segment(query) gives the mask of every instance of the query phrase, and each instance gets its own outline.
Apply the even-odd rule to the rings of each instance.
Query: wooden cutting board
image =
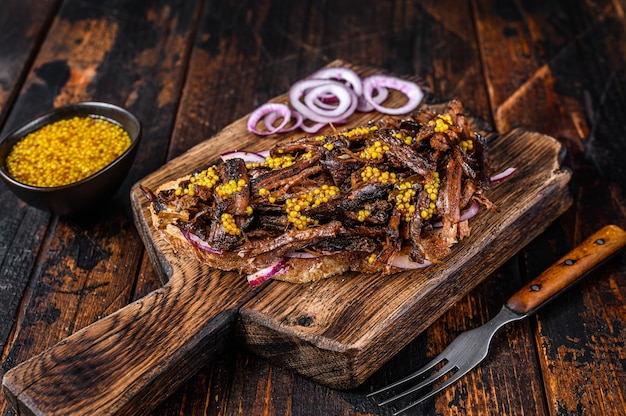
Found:
[[[236,149],[261,150],[269,148],[279,140],[288,140],[303,133],[260,138],[247,132],[245,116],[148,176],[133,187],[130,196],[136,223],[154,267],[163,278],[164,286],[113,314],[85,328],[58,344],[9,371],[3,379],[3,391],[14,407],[24,413],[41,414],[145,414],[188,379],[217,352],[234,339],[262,357],[334,388],[351,388],[359,385],[474,287],[549,226],[572,203],[568,188],[570,172],[560,166],[562,147],[554,138],[520,129],[489,138],[491,165],[495,173],[509,167],[517,168],[516,175],[495,186],[486,194],[499,208],[498,212],[482,210],[470,222],[472,235],[456,245],[444,263],[420,270],[403,272],[391,276],[348,274],[310,284],[296,285],[275,280],[254,289],[249,287],[244,276],[211,269],[174,251],[152,226],[147,201],[139,189],[139,184],[152,188],[217,161],[220,153]],[[372,119],[373,114],[358,114],[346,127],[360,125]],[[486,134],[484,123],[474,119],[474,128]],[[375,71],[371,69],[354,68],[364,76]],[[284,94],[273,101],[288,102]],[[330,65],[346,65],[340,61]]]

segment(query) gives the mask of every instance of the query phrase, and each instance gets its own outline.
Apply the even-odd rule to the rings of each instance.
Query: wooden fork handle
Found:
[[[615,225],[609,225],[600,229],[542,273],[523,287],[506,301],[506,305],[512,310],[521,314],[531,314],[545,303],[553,298],[584,275],[614,254],[626,245],[626,231]]]

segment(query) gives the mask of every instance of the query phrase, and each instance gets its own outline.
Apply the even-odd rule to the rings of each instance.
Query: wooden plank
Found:
[[[34,265],[35,259],[34,253],[38,251],[46,229],[36,226],[46,215],[31,209],[22,209],[23,205],[10,194],[2,183],[3,192],[0,193],[0,210],[3,214],[0,220],[0,273],[0,325],[0,352],[4,351],[4,347],[12,331],[20,300],[26,289],[30,276],[29,272]],[[0,138],[9,133],[2,127],[20,88],[42,39],[45,34],[58,6],[58,2],[19,1],[3,1],[0,17],[1,34],[0,41]]]
[[[228,345],[238,307],[256,292],[249,289],[246,282],[205,269],[203,274],[197,274],[195,268],[186,263],[180,263],[167,285],[88,326],[58,344],[7,372],[3,379],[3,389],[12,406],[20,412],[42,415],[51,414],[81,415],[98,413],[114,415],[146,414],[159,402],[173,392],[194,373],[194,369]]]
[[[5,322],[13,322],[17,331],[3,350],[3,372],[31,357],[83,327],[125,306],[133,296],[134,282],[141,264],[143,246],[132,221],[128,195],[131,183],[164,162],[180,88],[184,79],[185,62],[199,12],[195,3],[182,2],[174,8],[171,2],[161,1],[130,8],[123,2],[79,2],[67,1],[53,22],[5,126],[10,129],[43,111],[69,102],[92,99],[110,102],[130,108],[144,124],[144,139],[130,174],[109,205],[87,216],[57,219],[41,213],[33,214],[30,207],[24,207],[23,222],[7,228],[8,259],[16,257],[22,247],[23,256],[28,256],[21,269],[10,266],[10,262],[3,262],[8,280],[23,275],[31,279],[28,295],[23,300],[24,316],[11,315]],[[3,195],[14,207],[22,203],[6,191]],[[42,248],[29,249],[33,242],[38,242]],[[0,406],[6,408],[7,402],[1,397]],[[154,275],[146,271],[143,275],[154,279]],[[27,223],[30,235],[24,237]],[[12,207],[10,212],[21,212]]]
[[[487,120],[491,118],[474,32],[467,29],[474,25],[469,5],[455,1],[385,2],[370,2],[365,9],[359,1],[332,2],[321,4],[301,2],[249,3],[244,15],[236,2],[206,2],[194,48],[172,142],[171,157],[176,156],[217,133],[220,129],[261,103],[287,90],[290,84],[337,57],[356,64],[383,68],[398,74],[419,74],[439,100],[458,96],[474,114]],[[270,403],[277,409],[291,409],[292,414],[354,414],[358,411],[377,413],[361,392],[346,393],[327,388],[258,358],[256,355],[241,351],[207,365],[197,378],[207,384],[205,392],[193,380],[155,412],[169,414],[187,413],[190,409],[189,402],[206,400],[209,414],[247,412],[268,406],[266,391],[272,391]],[[387,378],[374,376],[366,387],[393,381],[407,366],[402,363],[385,366]],[[443,348],[446,344],[436,344],[440,339],[425,334],[411,344],[414,352],[421,352],[420,347],[427,343],[434,349]],[[477,300],[471,295],[466,302],[483,304],[496,301],[488,296]],[[435,323],[429,331],[447,333],[449,326]],[[513,384],[523,376],[504,371]],[[439,412],[447,412],[448,404],[437,404]],[[422,408],[423,412],[436,412],[431,404]],[[492,397],[485,397],[484,406],[490,406]],[[223,383],[234,383],[232,393]],[[508,413],[518,411],[514,402]],[[231,381],[231,371],[236,372],[236,381]],[[532,372],[533,366],[522,366]],[[415,364],[415,354],[409,358]]]
[[[503,129],[521,122],[556,136],[568,149],[566,164],[574,170],[572,185],[574,198],[573,209],[543,239],[528,246],[525,268],[529,276],[534,275],[601,225],[611,222],[623,224],[626,220],[621,202],[626,182],[621,155],[626,152],[625,141],[615,139],[626,135],[626,128],[617,109],[624,106],[623,52],[625,48],[623,4],[607,1],[563,5],[552,3],[499,3],[473,2],[486,73],[498,127]],[[614,329],[626,317],[626,309],[622,302],[605,307],[606,299],[623,299],[625,269],[618,260],[602,268],[603,272],[591,277],[578,288],[540,312],[535,323],[539,355],[550,413],[585,412],[611,414],[623,414],[625,393],[623,376],[613,369],[623,367],[623,341]],[[520,114],[520,108],[535,108],[539,110]],[[525,48],[525,55],[513,51],[522,44]],[[522,37],[502,36],[514,32]]]
[[[51,1],[43,3],[35,0],[17,1],[3,1],[0,17],[0,25],[3,29],[0,38],[0,83],[0,127],[1,127],[28,71],[40,44],[59,6],[60,1]]]
[[[416,273],[408,272],[386,277],[374,275],[346,275],[310,285],[294,285],[274,282],[241,310],[243,332],[249,348],[257,354],[335,388],[351,388],[359,385],[393,355],[432,323],[449,307],[465,295],[506,260],[543,231],[549,224],[569,207],[567,185],[569,173],[558,173],[558,157],[560,146],[552,139],[533,133],[514,131],[493,141],[490,151],[495,170],[508,166],[520,166],[518,180],[493,188],[488,196],[499,208],[499,214],[487,213],[474,219],[471,237],[463,240],[441,267],[428,268]]]
[[[373,275],[324,280],[313,285],[290,285],[279,281],[266,286],[250,305],[241,311],[245,342],[256,352],[276,361],[276,345],[282,345],[279,363],[332,387],[349,388],[359,384],[438,317],[434,311],[442,312],[471,289],[547,226],[549,220],[559,215],[570,204],[566,185],[570,174],[559,170],[558,159],[560,147],[553,139],[536,133],[517,131],[491,141],[491,165],[495,172],[509,166],[518,166],[517,179],[494,188],[489,197],[500,209],[495,219],[480,213],[472,223],[473,233],[454,250],[456,254],[441,265],[433,266],[414,276],[407,272],[383,279]],[[136,184],[131,194],[136,224],[154,261],[161,262],[161,270],[173,269],[174,273],[168,285],[112,315],[93,324],[49,350],[7,373],[3,385],[16,406],[38,412],[43,411],[81,412],[106,405],[110,412],[145,412],[162,395],[191,375],[209,352],[201,353],[208,340],[216,344],[230,321],[220,319],[223,313],[236,309],[246,294],[235,282],[244,280],[235,273],[212,271],[198,262],[174,251],[152,225],[147,201]],[[261,140],[246,132],[246,116],[226,128],[214,138],[195,147],[142,180],[141,184],[150,188],[205,166],[208,160],[216,160],[225,143],[242,149],[255,148]],[[52,400],[49,388],[58,379],[65,379],[65,402]],[[121,366],[102,365],[111,353]],[[353,125],[363,124],[362,118],[371,119],[372,115],[362,115],[349,122]],[[362,316],[359,325],[351,325],[359,310]],[[181,327],[175,338],[169,336],[176,325]],[[328,302],[333,303],[335,315],[327,311]],[[354,304],[354,299],[369,299],[366,303]],[[290,320],[280,307],[288,307],[290,313]],[[375,70],[356,68],[365,75]],[[158,348],[152,340],[154,336],[160,339]],[[182,316],[191,322],[184,327]],[[205,281],[211,290],[201,289]],[[275,312],[267,305],[276,305]]]

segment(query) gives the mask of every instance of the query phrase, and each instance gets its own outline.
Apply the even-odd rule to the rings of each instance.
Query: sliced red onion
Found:
[[[290,110],[291,112],[291,120],[293,120],[290,126],[289,123],[283,127],[280,131],[277,131],[277,133],[282,133],[292,131],[300,127],[303,121],[302,115],[298,112],[294,110]],[[275,128],[274,124],[276,120],[282,117],[281,115],[276,112],[270,112],[264,116],[263,121],[266,126],[266,130],[271,130]]]
[[[471,206],[460,215],[459,221],[464,221],[469,219],[476,215],[478,213],[480,206],[478,202],[473,202]]]
[[[252,112],[247,122],[247,130],[258,135],[270,135],[281,131],[289,122],[291,118],[291,113],[292,111],[287,105],[278,103],[266,103]],[[268,114],[274,112],[284,119],[279,125],[271,128],[268,127],[266,131],[257,130],[257,125],[261,119]]]
[[[259,270],[247,276],[248,281],[250,286],[255,286],[264,282],[270,279],[277,274],[286,270],[288,266],[284,258],[279,260],[271,265],[265,268]]]
[[[322,109],[328,111],[334,111],[338,106],[340,101],[338,97],[329,93],[326,94],[322,93],[318,94],[312,98],[314,106]]]
[[[423,98],[423,92],[415,83],[387,75],[373,75],[363,79],[352,69],[345,67],[332,67],[319,70],[309,77],[294,83],[289,91],[289,99],[292,109],[283,104],[275,103],[268,103],[258,108],[250,115],[247,125],[249,131],[255,134],[264,135],[291,131],[299,128],[308,133],[313,134],[318,132],[329,124],[340,124],[346,122],[355,111],[367,112],[375,110],[385,114],[396,115],[408,113],[416,108]],[[400,107],[394,108],[383,106],[389,95],[389,89],[395,89],[406,95],[408,99],[407,103]],[[262,118],[266,129],[256,129]],[[273,125],[280,119],[282,119],[278,126]]]
[[[383,87],[376,87],[372,93],[372,99],[376,104],[381,104],[388,98],[389,92],[387,88]],[[357,111],[364,112],[369,112],[374,110],[374,108],[363,96],[359,96],[358,99]]]
[[[500,173],[495,175],[490,178],[490,183],[497,183],[502,181],[508,178],[514,173],[515,173],[517,169],[512,167],[509,167]]]
[[[424,94],[419,86],[412,82],[398,78],[386,75],[371,75],[363,80],[363,95],[366,101],[373,106],[373,108],[382,113],[392,115],[406,114],[414,110],[419,104],[423,98]],[[400,91],[407,96],[408,100],[406,104],[400,107],[393,108],[384,106],[375,102],[373,95],[374,88],[383,87]]]
[[[303,122],[300,127],[303,131],[310,134],[314,134],[318,132],[323,128],[329,124],[327,123],[316,123],[309,125]]]
[[[193,245],[197,248],[212,254],[216,254],[220,255],[223,253],[219,250],[217,250],[210,246],[207,242],[196,235],[185,230],[181,230],[184,237]]]
[[[415,262],[410,260],[408,255],[403,253],[396,253],[391,259],[390,264],[395,267],[405,269],[418,269],[427,267],[433,264],[432,262],[426,259],[425,259],[423,263]]]
[[[331,94],[326,94],[319,97],[322,104],[330,106],[331,105],[336,105],[338,101],[338,98],[335,96]]]
[[[331,80],[319,79],[304,79],[293,84],[289,92],[289,99],[292,106],[295,110],[302,114],[305,119],[320,123],[334,123],[347,119],[355,110],[358,103],[355,95],[350,89],[340,82]],[[320,97],[328,96],[330,93],[338,98],[338,104],[330,110],[316,104],[322,101]]]
[[[362,81],[361,77],[352,69],[345,67],[330,67],[321,69],[314,73],[308,78],[321,79],[332,79],[347,82],[358,97],[363,93]]]
[[[260,151],[254,153],[256,153],[264,158],[270,156],[270,150],[268,149]]]
[[[247,163],[265,163],[265,157],[257,153],[248,151],[233,151],[231,152],[227,152],[220,155],[220,158],[224,161],[231,159],[238,158],[242,159]]]
[[[290,251],[285,254],[285,257],[290,258],[300,258],[305,259],[316,258],[320,256],[312,253],[303,251]]]
[[[467,220],[471,218],[477,214],[480,208],[480,204],[479,203],[474,201],[467,210],[463,211],[460,216],[459,221],[460,222]],[[442,222],[440,221],[438,222],[433,224],[433,227],[438,228],[443,226]]]
[[[353,103],[356,99],[355,94],[347,88],[343,87],[338,87],[337,83],[333,82],[320,85],[312,88],[305,92],[303,99],[305,105],[314,111],[321,117],[328,118],[332,118],[346,114],[351,107],[357,108]],[[336,104],[325,103],[321,97],[329,96],[330,95],[336,97]]]

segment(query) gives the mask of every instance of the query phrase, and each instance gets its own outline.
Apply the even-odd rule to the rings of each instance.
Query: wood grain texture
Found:
[[[173,119],[169,116],[176,106],[177,92],[184,78],[185,44],[190,41],[197,5],[189,2],[173,9],[170,1],[155,2],[132,8],[120,7],[119,1],[106,4],[65,1],[57,11],[44,31],[31,27],[39,40],[37,51],[19,86],[19,93],[7,114],[5,132],[41,112],[70,101],[88,99],[107,101],[127,107],[143,121],[150,120],[150,140],[144,142],[126,181],[111,201],[88,215],[71,218],[55,218],[25,205],[3,187],[2,198],[1,277],[2,323],[3,374],[12,367],[57,343],[69,335],[128,304],[133,295],[135,277],[142,259],[143,246],[134,227],[127,195],[133,181],[161,164],[164,159]],[[145,104],[157,90],[173,91],[167,100],[153,101],[160,105]],[[22,5],[40,13],[53,4],[33,6],[27,2]],[[5,400],[0,403],[3,412],[9,412]],[[6,15],[1,18],[14,19],[24,14]],[[160,54],[161,49],[170,50],[170,54]]]
[[[0,192],[0,211],[2,215],[0,219],[0,281],[0,349],[7,343],[14,325],[13,318],[18,312],[21,296],[25,291],[29,282],[31,269],[35,263],[34,253],[39,251],[46,228],[40,226],[41,222],[45,223],[48,216],[35,210],[24,208],[24,204],[8,192]],[[31,63],[34,59],[42,38],[54,17],[59,1],[52,1],[44,3],[18,0],[3,2],[0,17],[0,27],[3,28],[0,35],[0,138],[8,134],[11,126],[7,126],[5,122],[11,112],[12,106],[28,73]],[[0,190],[7,189],[2,183]]]
[[[365,398],[365,394],[426,363],[462,331],[481,325],[498,311],[503,301],[601,225],[611,223],[626,225],[625,127],[623,116],[625,109],[626,5],[617,0],[527,1],[470,0],[311,1],[295,2],[286,0],[199,2],[168,0],[143,2],[71,0],[39,2],[7,0],[2,2],[0,60],[3,133],[51,105],[58,97],[89,97],[128,106],[149,125],[135,168],[111,205],[89,219],[55,219],[22,204],[0,183],[0,342],[3,360],[0,375],[85,325],[159,288],[167,271],[154,270],[133,227],[131,211],[126,209],[129,187],[169,159],[206,140],[262,102],[285,91],[292,82],[335,59],[421,77],[433,95],[445,100],[458,95],[471,111],[501,132],[520,125],[556,138],[567,150],[565,165],[571,168],[571,207],[515,256],[455,304],[360,386],[349,391],[331,389],[235,346],[208,364],[152,412],[153,416],[255,414],[360,416],[380,413]],[[539,312],[536,317],[501,331],[486,360],[476,369],[433,400],[416,408],[407,415],[549,415],[582,414],[624,415],[626,379],[624,374],[626,303],[625,258],[623,253]],[[93,68],[93,62],[79,62],[86,44],[107,43],[76,31],[66,22],[118,39],[97,68],[91,83],[74,76],[70,95],[64,68],[49,51],[58,47],[80,76],[80,68]],[[0,396],[0,414],[15,416],[5,398]],[[37,77],[28,89],[22,88],[29,77]],[[88,51],[82,58],[98,56],[98,51]],[[91,26],[78,20],[105,21]],[[46,6],[54,11],[46,21]],[[114,25],[118,31],[99,30]],[[39,51],[49,57],[38,61]]]
[[[0,25],[3,29],[0,35],[0,80],[0,128],[9,113],[14,100],[18,93],[22,82],[28,72],[30,64],[35,57],[42,38],[54,17],[61,1],[51,1],[43,3],[36,1],[11,1],[3,2],[0,17]]]
[[[255,293],[244,282],[234,276],[204,269],[199,274],[197,267],[191,266],[182,259],[167,285],[134,302],[77,332],[60,343],[7,372],[3,380],[4,393],[15,408],[22,412],[40,415],[67,415],[100,414],[119,415],[146,414],[160,401],[169,395],[193,374],[196,369],[229,343],[238,307]],[[58,400],[60,392],[64,400]]]
[[[470,290],[485,276],[538,234],[569,206],[570,200],[567,189],[570,174],[559,169],[560,145],[552,139],[535,133],[517,131],[494,140],[492,152],[494,169],[520,165],[517,182],[510,182],[494,188],[494,200],[501,210],[495,219],[484,213],[473,226],[475,239],[471,238],[458,249],[459,255],[437,271],[428,271],[416,279],[407,273],[389,278],[343,276],[312,285],[299,286],[274,282],[252,301],[253,307],[241,309],[242,330],[247,345],[256,353],[323,383],[340,388],[355,387],[438,317],[440,313]],[[267,139],[252,137],[245,131],[245,117],[226,128],[210,140],[191,149],[142,181],[145,186],[152,187],[202,167],[217,159],[220,152],[227,148],[259,150],[267,148]],[[163,243],[161,237],[152,229],[147,211],[147,203],[139,191],[131,195],[136,207],[136,221],[155,260],[168,261],[158,252]],[[487,252],[484,258],[477,256],[480,251]],[[518,232],[523,228],[532,228],[530,232]],[[283,95],[275,101],[286,100]],[[494,265],[487,269],[483,264]]]
[[[488,195],[499,208],[499,213],[483,212],[472,221],[472,235],[458,244],[442,265],[416,272],[405,272],[390,276],[348,274],[311,285],[292,285],[273,282],[241,310],[241,326],[248,346],[255,353],[335,388],[353,388],[361,383],[439,317],[442,313],[531,240],[569,207],[570,201],[567,187],[569,172],[559,170],[558,159],[560,146],[550,138],[534,133],[517,130],[494,139],[490,145],[494,166],[520,166],[519,172],[513,179],[491,189]]]
[[[513,178],[491,189],[489,197],[499,208],[497,213],[481,213],[472,221],[472,235],[457,245],[446,262],[416,274],[406,272],[386,277],[351,274],[309,285],[296,285],[274,282],[264,287],[240,312],[243,338],[251,351],[324,384],[338,388],[355,388],[475,286],[539,233],[569,206],[569,172],[559,167],[560,144],[548,137],[520,130],[492,139],[490,143],[491,166],[496,171],[515,165],[519,169]],[[194,259],[183,258],[171,249],[151,223],[147,202],[137,183],[131,193],[136,225],[158,270],[172,274],[167,285],[102,320],[93,324],[49,350],[10,371],[2,382],[14,405],[40,413],[79,413],[107,406],[111,414],[143,413],[164,393],[193,375],[197,364],[204,363],[210,355],[209,342],[218,344],[220,331],[227,331],[229,322],[221,318],[223,313],[235,314],[241,303],[255,292],[233,288],[245,286],[245,280],[236,274],[211,271]],[[216,160],[226,143],[238,149],[258,149],[259,139],[246,132],[245,117],[230,125],[212,139],[198,145],[141,181],[142,185],[152,187],[205,166],[208,160]],[[64,404],[55,405],[48,390],[55,380],[67,379],[69,374],[74,376],[66,386]],[[114,357],[120,366],[111,367],[103,365]],[[534,232],[519,232],[530,225]],[[208,336],[205,328],[215,328]],[[367,73],[374,70],[354,69]],[[355,126],[364,120],[353,120]]]
[[[533,277],[601,225],[613,222],[623,226],[626,217],[624,193],[626,178],[621,155],[625,154],[625,126],[616,110],[624,104],[624,51],[626,47],[623,2],[605,1],[573,1],[566,5],[555,2],[495,2],[487,0],[472,2],[485,72],[497,129],[518,125],[529,125],[558,139],[569,150],[566,162],[574,172],[571,185],[574,198],[574,206],[562,219],[560,232],[555,231],[545,240],[527,248],[525,269]],[[624,287],[618,270],[623,270],[623,261],[605,267],[571,293],[549,305],[534,319],[533,336],[539,352],[538,356],[548,400],[546,406],[552,414],[593,414],[620,415],[624,413],[624,380],[615,369],[623,369],[624,333],[621,329],[626,315],[626,307],[616,307],[616,299],[625,299]],[[605,299],[610,301],[611,307],[605,307]],[[531,106],[539,111],[524,111]]]

